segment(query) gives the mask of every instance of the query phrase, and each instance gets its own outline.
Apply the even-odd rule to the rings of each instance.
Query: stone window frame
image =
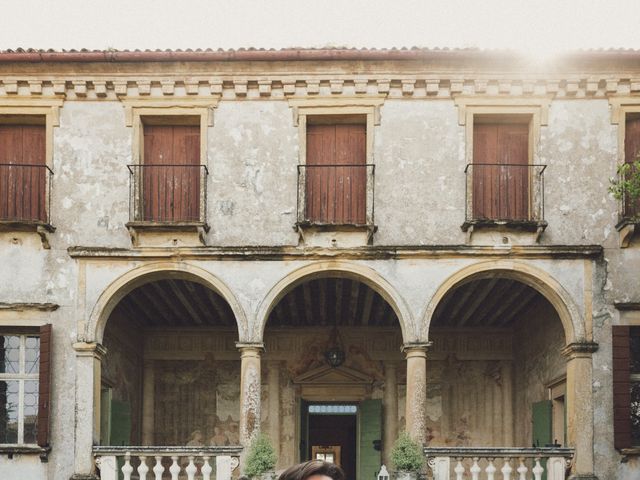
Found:
[[[611,124],[618,126],[617,133],[617,143],[618,149],[617,162],[616,167],[625,163],[626,118],[628,114],[640,114],[640,97],[624,96],[618,97],[610,97],[609,101],[611,117]],[[622,201],[618,201],[618,211],[619,221],[616,225],[619,235],[619,244],[621,248],[629,247],[632,239],[637,232],[638,228],[636,228],[637,223],[623,217],[623,206]]]
[[[132,128],[132,137],[131,164],[136,165],[144,163],[144,154],[143,150],[144,140],[144,117],[166,118],[169,125],[172,117],[176,118],[195,117],[200,128],[200,164],[208,168],[208,129],[213,126],[213,111],[219,104],[220,96],[203,98],[177,98],[159,99],[153,98],[121,99],[125,112],[125,125]],[[127,224],[134,245],[138,245],[140,241],[140,233],[144,231],[165,230],[191,232],[197,232],[200,243],[204,243],[204,233],[209,230],[206,214],[206,195],[200,197],[200,212],[205,222],[189,222],[178,225],[157,225],[152,222],[140,221],[135,221],[142,208],[142,199],[135,193],[136,189],[130,187],[130,218]],[[205,190],[209,187],[206,183],[200,187]]]
[[[298,160],[298,165],[306,165],[307,141],[307,117],[312,116],[318,116],[337,117],[345,115],[364,115],[366,120],[366,164],[375,165],[374,154],[374,136],[375,126],[380,126],[380,108],[384,103],[386,96],[376,96],[372,97],[326,98],[289,98],[288,102],[293,111],[293,124],[298,130],[299,141]],[[369,171],[367,175],[366,198],[366,227],[369,231],[369,238],[376,229],[374,221],[374,173]],[[303,214],[304,210],[300,208],[300,204],[304,205],[305,199],[305,193],[304,182],[298,181],[298,212],[295,226],[299,229],[304,222]],[[341,230],[341,225],[333,225],[325,227],[333,230]]]
[[[454,97],[454,103],[458,109],[458,125],[465,127],[465,165],[473,164],[473,150],[474,124],[476,116],[489,117],[495,116],[496,120],[512,116],[529,116],[529,164],[535,164],[539,154],[539,149],[542,127],[548,125],[549,110],[552,100],[551,96],[546,96],[514,98],[471,96],[462,95]],[[527,222],[536,234],[536,243],[546,227],[546,223],[543,218],[538,221]],[[472,192],[469,187],[471,182],[467,182],[466,190],[467,210],[472,207]],[[470,236],[475,226],[467,223],[466,219],[461,228]],[[503,226],[509,229],[516,226],[507,224]],[[530,197],[534,191],[530,190]]]
[[[45,165],[50,172],[54,172],[54,127],[60,126],[59,110],[63,105],[63,99],[55,98],[43,98],[31,99],[10,97],[0,99],[0,117],[14,116],[20,118],[44,118],[45,134]],[[24,230],[37,232],[45,249],[50,248],[47,234],[55,231],[51,217],[51,187],[49,182],[45,182],[45,210],[48,214],[47,223],[34,225],[18,222],[14,222],[2,226],[2,230],[9,231]]]

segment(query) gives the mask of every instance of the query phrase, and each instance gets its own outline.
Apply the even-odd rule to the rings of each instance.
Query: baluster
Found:
[[[462,464],[462,458],[458,458],[458,461],[454,471],[456,474],[456,480],[463,480],[463,475],[465,471],[465,469],[463,465]]]
[[[211,472],[212,474],[213,469],[209,462],[210,458],[209,456],[203,456],[203,459],[204,463],[201,470],[203,476],[202,480],[210,480]]]
[[[155,476],[155,480],[162,480],[162,476],[164,472],[164,468],[162,465],[162,456],[155,456],[156,465],[153,467],[153,471]]]
[[[503,480],[511,480],[511,475],[513,471],[513,469],[510,464],[511,460],[510,458],[505,458],[504,461],[503,468],[502,466],[501,472],[503,476]]]
[[[189,456],[189,463],[185,469],[185,471],[187,474],[188,480],[195,480],[195,475],[197,471],[197,467],[195,465],[194,460],[194,456]]]
[[[181,468],[178,464],[178,456],[171,456],[172,462],[172,464],[169,469],[171,476],[171,480],[179,480],[178,476],[181,470]]]
[[[532,469],[533,475],[534,473],[535,480],[542,480],[542,475],[544,471],[544,469],[541,465],[539,456],[538,458],[537,456],[535,459],[535,465]]]
[[[519,475],[519,480],[527,480],[526,477],[526,473],[528,472],[528,468],[526,467],[524,462],[524,458],[520,458],[520,464],[518,468],[517,467],[517,471]]]
[[[133,471],[133,467],[131,466],[130,459],[131,457],[130,452],[126,452],[125,457],[125,462],[121,470],[124,476],[124,480],[131,480],[131,475]]]
[[[481,469],[478,463],[479,458],[474,456],[473,460],[473,464],[470,469],[471,474],[472,476],[472,480],[479,480],[479,474],[481,473]]]
[[[146,464],[146,456],[139,456],[140,464],[137,469],[137,471],[139,475],[139,480],[146,480],[146,477],[149,470],[149,468]]]
[[[493,463],[494,459],[492,458],[488,458],[488,465],[485,470],[485,471],[487,475],[487,480],[495,480],[495,473],[497,470]]]

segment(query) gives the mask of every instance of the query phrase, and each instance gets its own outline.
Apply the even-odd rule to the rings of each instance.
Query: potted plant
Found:
[[[617,173],[617,178],[611,178],[610,181],[609,191],[616,200],[624,201],[628,205],[624,205],[626,220],[636,222],[640,219],[640,208],[634,208],[640,198],[640,158],[637,158],[633,163],[625,163],[618,166]],[[628,207],[631,211],[625,211]]]
[[[402,432],[395,443],[391,452],[391,460],[395,468],[397,480],[416,480],[419,472],[422,468],[424,463],[424,457],[420,446],[411,438],[407,432]]]
[[[276,476],[274,471],[277,459],[274,449],[268,437],[263,434],[258,434],[253,439],[250,445],[246,460],[245,475],[251,478],[260,478],[264,480],[271,480]]]

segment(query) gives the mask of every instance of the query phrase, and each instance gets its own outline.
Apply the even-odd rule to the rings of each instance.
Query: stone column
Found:
[[[597,343],[587,342],[568,344],[562,352],[567,358],[567,396],[566,400],[567,416],[567,434],[569,446],[575,448],[575,454],[570,479],[598,480],[594,472],[594,454],[593,450],[594,434],[594,408],[592,392],[592,355],[598,348]]]
[[[406,411],[405,415],[406,423],[406,430],[415,441],[422,445],[426,444],[426,361],[427,353],[430,343],[412,343],[403,345],[402,349],[406,356],[407,368],[406,405]]]
[[[383,461],[386,466],[390,466],[390,454],[397,436],[398,410],[397,387],[397,365],[393,362],[385,362],[384,367],[385,376],[384,389],[384,429],[383,452]]]
[[[144,360],[143,374],[142,411],[142,445],[154,445],[154,430],[155,426],[154,416],[155,400],[154,396],[155,384],[155,379],[154,360]]]
[[[263,348],[263,343],[237,343],[236,345],[240,352],[241,358],[240,399],[240,420],[239,422],[240,444],[246,447],[249,445],[253,435],[259,431],[260,427],[261,393],[261,372],[260,355]]]
[[[280,361],[271,361],[267,363],[268,369],[268,407],[269,431],[272,443],[276,454],[276,458],[279,458],[280,450]]]
[[[74,471],[73,480],[83,480],[96,479],[92,447],[100,442],[100,399],[101,377],[101,362],[106,353],[106,349],[98,343],[77,342],[73,346],[76,352],[75,400],[75,431],[74,454]]]

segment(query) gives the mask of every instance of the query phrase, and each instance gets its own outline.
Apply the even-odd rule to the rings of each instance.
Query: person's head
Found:
[[[325,462],[318,460],[313,460],[292,466],[287,469],[279,476],[278,480],[346,480],[344,471],[338,466],[336,464]]]

